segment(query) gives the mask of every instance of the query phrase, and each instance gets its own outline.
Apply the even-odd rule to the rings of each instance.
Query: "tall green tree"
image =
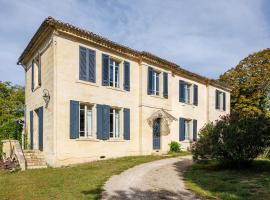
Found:
[[[239,112],[247,116],[250,115],[266,114],[270,116],[270,78],[270,49],[266,49],[248,56],[241,61],[239,63],[237,66],[229,70],[220,76],[219,80],[224,83],[233,87],[231,94],[231,107],[232,111]]]
[[[18,120],[24,117],[24,88],[20,86],[14,85],[13,85],[9,82],[4,82],[0,81],[0,155],[2,151],[2,144],[1,140],[6,139],[15,139],[20,140],[21,138],[22,126],[18,124]]]

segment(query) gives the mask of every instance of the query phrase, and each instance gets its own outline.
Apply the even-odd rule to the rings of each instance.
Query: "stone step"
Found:
[[[27,169],[32,169],[47,168],[46,161],[45,163],[45,158],[43,154],[44,153],[38,150],[24,150],[24,155],[26,162],[27,165]]]
[[[37,166],[28,166],[27,169],[36,169],[47,168],[47,165],[41,165]]]

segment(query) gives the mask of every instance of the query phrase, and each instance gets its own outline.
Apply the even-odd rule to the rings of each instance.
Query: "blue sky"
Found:
[[[206,0],[202,1],[196,0],[107,0],[88,1],[84,0],[79,1],[65,0],[37,0],[33,1],[25,0],[0,0],[0,80],[22,85],[24,84],[24,72],[22,67],[16,65],[17,59],[41,23],[46,17],[51,16],[89,30],[137,50],[145,50],[176,63],[182,67],[196,73],[212,78],[216,78],[222,73],[234,66],[242,59],[252,53],[270,47],[270,1],[256,0],[218,0]]]

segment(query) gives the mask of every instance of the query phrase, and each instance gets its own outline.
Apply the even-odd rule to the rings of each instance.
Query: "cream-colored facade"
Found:
[[[188,137],[183,141],[179,141],[180,130],[179,118],[183,118],[197,121],[197,132],[208,122],[217,120],[220,116],[229,114],[230,108],[230,89],[216,82],[171,66],[170,62],[157,58],[157,62],[152,56],[142,55],[135,51],[104,39],[99,39],[89,33],[67,24],[48,18],[43,23],[38,31],[19,60],[19,64],[23,65],[25,69],[25,86],[26,108],[25,120],[28,140],[33,137],[33,149],[38,149],[40,140],[38,134],[40,126],[36,109],[43,107],[43,141],[43,151],[48,164],[55,167],[69,164],[122,156],[149,154],[156,152],[168,152],[171,140],[180,142],[183,148],[189,148],[193,137],[193,127],[191,123]],[[92,137],[79,137],[75,139],[70,139],[70,113],[70,100],[86,103],[92,110],[91,127]],[[120,138],[97,139],[97,104],[108,105],[113,108],[117,108],[119,112],[119,128]],[[149,117],[161,110],[174,118],[169,125],[170,134],[160,134],[160,148],[153,150],[153,127],[148,124]],[[85,47],[95,51],[95,83],[79,80],[80,47]],[[119,88],[102,85],[102,54],[107,54],[119,63]],[[198,105],[183,103],[179,101],[179,80],[198,85]],[[149,66],[159,73],[159,95],[151,95],[147,94],[148,86],[148,72]],[[41,77],[41,84],[35,84],[32,92],[32,79],[37,77],[36,72],[32,73],[32,60],[40,54]],[[124,108],[128,108],[130,112],[130,139],[124,139]],[[124,80],[124,61],[130,62],[130,90],[126,91],[123,86]],[[216,90],[226,93],[226,110],[216,108]],[[168,73],[168,98],[163,97],[163,72]],[[46,108],[43,95],[45,89],[49,92],[50,100]],[[31,123],[30,116],[32,110],[33,116]],[[191,93],[191,98],[195,95]]]

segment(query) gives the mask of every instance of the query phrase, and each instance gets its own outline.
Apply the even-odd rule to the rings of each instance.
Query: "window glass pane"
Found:
[[[83,136],[81,137],[85,136],[84,129],[85,131],[85,115],[84,108],[82,109],[80,109],[80,136]]]
[[[110,137],[113,137],[113,109],[110,109]]]
[[[116,63],[115,68],[115,87],[119,87],[119,67],[118,63]]]
[[[115,136],[117,137],[121,136],[119,134],[119,111],[115,111]]]
[[[90,106],[88,106],[87,109],[87,123],[86,121],[87,126],[86,130],[87,134],[87,136],[92,136],[92,111]]]
[[[189,121],[186,120],[185,123],[185,139],[188,140],[189,138]]]

